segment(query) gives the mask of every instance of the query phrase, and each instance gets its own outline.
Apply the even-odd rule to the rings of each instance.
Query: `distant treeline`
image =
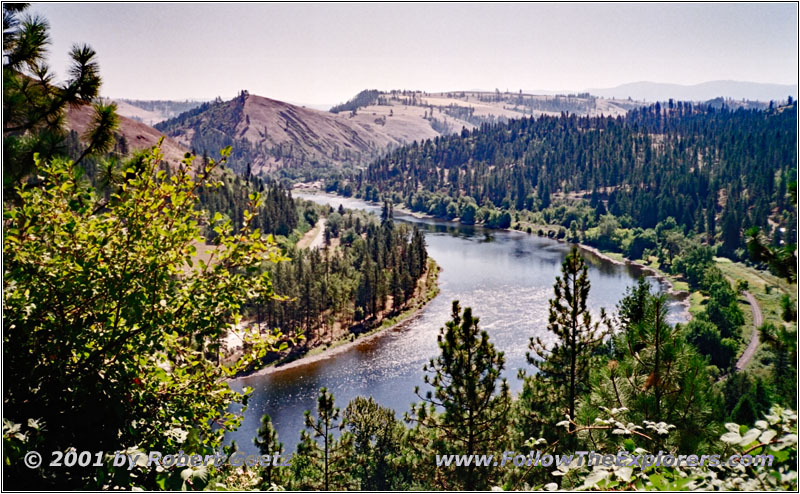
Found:
[[[359,108],[374,104],[377,100],[381,92],[377,90],[364,90],[357,94],[356,96],[345,103],[333,106],[329,111],[332,113],[338,113],[344,111],[355,111]]]
[[[203,104],[203,101],[193,101],[187,100],[183,101],[163,100],[143,100],[119,99],[118,101],[124,102],[136,107],[149,111],[158,112],[167,115],[176,115],[193,109]]]
[[[463,217],[462,205],[469,204],[468,217],[473,213],[472,207],[536,212],[550,207],[552,200],[569,195],[588,198],[601,215],[608,212],[642,228],[652,228],[671,216],[684,231],[707,234],[710,245],[720,241],[720,254],[731,255],[743,247],[743,225],[759,226],[775,235],[796,237],[795,216],[789,196],[796,187],[796,103],[768,111],[716,109],[710,106],[671,101],[630,111],[625,117],[581,117],[566,114],[522,119],[441,137],[403,147],[378,160],[354,178],[354,188],[360,196],[370,187],[404,202],[414,209],[438,216]],[[347,181],[339,180],[338,187],[346,187]]]
[[[223,186],[215,190],[201,188],[198,192],[200,206],[209,212],[211,216],[218,212],[228,216],[236,231],[242,226],[244,219],[244,212],[248,207],[249,195],[255,192],[261,192],[263,201],[260,208],[256,211],[255,226],[265,233],[287,236],[293,232],[298,225],[298,212],[290,191],[277,182],[265,182],[261,177],[252,177],[248,180],[238,176],[226,175],[222,178]],[[203,230],[207,240],[212,241],[216,238],[216,233],[207,225]]]

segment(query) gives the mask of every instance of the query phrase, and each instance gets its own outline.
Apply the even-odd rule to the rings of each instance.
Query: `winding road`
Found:
[[[736,370],[741,371],[747,366],[757,350],[759,343],[759,329],[763,322],[762,312],[758,303],[753,295],[747,291],[743,291],[743,294],[747,300],[751,307],[753,318],[754,329],[749,343],[747,347],[736,363]]]

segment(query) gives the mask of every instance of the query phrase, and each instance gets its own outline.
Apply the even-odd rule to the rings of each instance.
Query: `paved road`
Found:
[[[745,290],[743,293],[751,307],[753,319],[754,330],[752,334],[751,339],[746,349],[736,363],[736,370],[739,371],[743,370],[749,363],[758,348],[759,342],[759,329],[763,322],[762,313],[760,308],[756,300],[752,294]]]

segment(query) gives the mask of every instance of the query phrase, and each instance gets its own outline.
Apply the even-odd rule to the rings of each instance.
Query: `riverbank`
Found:
[[[617,265],[630,265],[636,267],[657,280],[666,287],[666,293],[678,299],[678,305],[682,306],[687,320],[691,320],[694,315],[692,293],[688,288],[688,284],[661,270],[656,267],[646,264],[641,260],[631,260],[619,253],[601,250],[593,246],[581,243],[576,243],[579,249],[590,253],[599,258]],[[412,211],[405,205],[394,205],[395,210],[419,219],[431,219],[458,224],[457,219],[449,220],[440,218],[424,213]],[[530,228],[527,234],[532,235],[537,229],[551,229],[553,225],[537,225],[531,224],[525,226]],[[493,229],[503,231],[525,233],[520,223],[517,228]],[[304,192],[327,194],[321,190],[314,190],[306,188]],[[553,240],[564,243],[572,243],[565,240],[547,236]]]
[[[685,284],[685,282],[676,280],[674,277],[658,269],[638,261],[631,260],[618,253],[608,252],[602,251],[595,247],[582,244],[577,244],[579,248],[605,260],[620,265],[630,265],[635,266],[656,279],[667,287],[666,293],[678,299],[679,305],[683,306],[688,321],[694,316],[691,309],[691,292],[687,290],[675,288],[677,284]]]
[[[378,337],[385,332],[395,329],[417,317],[422,311],[439,293],[438,278],[441,269],[432,258],[428,258],[428,264],[425,272],[418,282],[417,292],[407,304],[406,308],[396,315],[387,317],[375,322],[375,326],[368,330],[358,334],[349,332],[347,337],[341,337],[329,343],[313,347],[304,354],[293,358],[288,356],[271,363],[263,367],[239,374],[234,378],[268,375],[307,365],[330,358],[347,351],[353,347],[369,341]]]

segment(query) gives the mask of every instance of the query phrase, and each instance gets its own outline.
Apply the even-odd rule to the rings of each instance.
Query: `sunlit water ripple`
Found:
[[[425,390],[422,367],[431,358],[438,354],[436,335],[449,317],[453,300],[459,300],[462,307],[471,307],[497,348],[505,353],[506,367],[504,374],[513,392],[521,390],[521,382],[517,377],[517,369],[534,370],[525,360],[530,336],[541,336],[545,342],[553,341],[547,329],[548,304],[555,278],[560,272],[560,265],[569,250],[569,245],[552,240],[518,232],[488,231],[478,227],[460,226],[446,222],[395,215],[398,220],[413,222],[425,230],[428,253],[442,268],[439,280],[441,292],[419,315],[396,328],[330,358],[270,375],[244,377],[233,382],[232,387],[239,390],[246,386],[254,388],[240,428],[226,435],[226,441],[235,440],[243,451],[257,453],[252,441],[264,413],[269,413],[281,439],[289,452],[293,450],[299,440],[304,411],[315,409],[318,389],[325,386],[334,394],[337,405],[342,408],[357,395],[371,396],[382,405],[392,407],[401,417],[416,400],[415,385]],[[588,306],[596,317],[601,307],[613,313],[626,288],[634,284],[641,271],[637,267],[614,264],[584,252],[588,264],[591,287]],[[357,200],[323,195],[294,194],[323,203],[379,212],[380,207]],[[673,299],[668,320],[673,323],[682,321],[685,317],[683,306]],[[660,286],[657,280],[650,278],[653,286]]]

